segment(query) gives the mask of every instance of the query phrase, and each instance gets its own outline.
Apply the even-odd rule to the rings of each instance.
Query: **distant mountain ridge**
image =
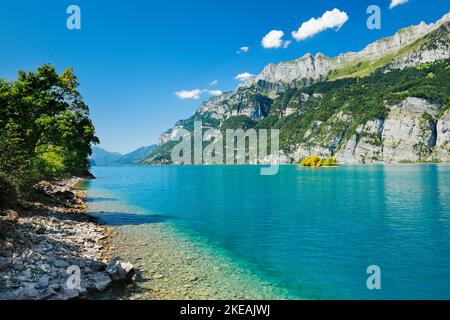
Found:
[[[155,149],[156,145],[150,145],[152,146],[142,147],[132,152],[125,155],[124,155],[112,163],[112,165],[118,166],[131,165],[137,165],[151,154],[154,149]]]
[[[118,166],[139,165],[141,161],[142,161],[150,155],[156,146],[157,145],[150,145],[152,146],[142,147],[134,151],[124,155],[114,152],[110,152],[106,150],[99,147],[93,147],[93,153],[91,157],[91,164],[94,166]]]
[[[123,156],[122,154],[114,152],[110,152],[106,150],[99,147],[94,147],[93,150],[92,154],[90,158],[91,162],[92,165],[97,166],[105,166],[110,164],[119,159]]]
[[[242,84],[234,91],[225,93],[202,103],[191,118],[178,121],[175,126],[162,134],[154,151],[144,162],[148,164],[171,164],[170,153],[175,143],[173,139],[180,136],[183,128],[191,132],[195,121],[202,121],[203,126],[224,130],[228,128],[280,129],[282,151],[275,159],[282,163],[289,163],[314,154],[324,156],[335,155],[340,163],[376,163],[438,161],[450,162],[450,66],[450,12],[438,21],[428,25],[424,23],[399,30],[395,35],[376,41],[357,53],[349,52],[331,59],[321,54],[308,54],[294,61],[268,65],[257,77]]]
[[[392,60],[399,58],[394,55],[397,54],[402,55],[399,51],[442,26],[450,21],[450,13],[448,13],[435,23],[427,24],[423,22],[418,25],[401,29],[393,36],[381,39],[367,46],[362,50],[358,52],[348,52],[340,55],[334,58],[330,58],[320,53],[313,55],[309,53],[297,60],[275,64],[269,64],[264,69],[257,77],[244,83],[241,87],[249,87],[260,81],[272,83],[282,82],[288,84],[300,79],[305,79],[322,80],[329,76],[333,79],[347,76],[347,74],[339,74],[339,71],[357,63],[372,62],[389,55],[393,55]],[[338,76],[329,73],[332,71],[337,71]],[[448,58],[449,51],[448,54],[440,59]],[[437,60],[432,57],[432,61]]]

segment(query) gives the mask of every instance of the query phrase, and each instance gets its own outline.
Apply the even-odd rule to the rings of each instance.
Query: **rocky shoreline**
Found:
[[[85,195],[83,191],[76,191],[74,187],[84,179],[73,178],[62,182],[41,182],[35,186],[36,192],[33,200],[21,201],[15,210],[0,211],[0,300],[10,299],[55,300],[86,299],[104,292],[116,285],[124,285],[136,279],[133,265],[113,255],[114,249],[111,244],[112,237],[115,233],[114,229],[100,225],[97,219],[86,214],[86,207],[83,199]]]

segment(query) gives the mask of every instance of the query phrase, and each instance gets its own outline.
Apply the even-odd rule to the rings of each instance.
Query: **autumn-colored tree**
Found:
[[[314,155],[309,158],[306,158],[301,161],[302,166],[311,167],[317,167],[317,166],[321,161],[320,157],[318,155]]]
[[[329,167],[332,166],[337,166],[337,160],[333,157],[331,156],[324,161],[317,155],[314,155],[308,158],[304,158],[301,162],[301,165],[307,167],[314,167],[319,168],[325,166]]]
[[[325,160],[323,164],[324,166],[331,167],[338,166],[338,163],[335,157],[331,156],[329,157]]]

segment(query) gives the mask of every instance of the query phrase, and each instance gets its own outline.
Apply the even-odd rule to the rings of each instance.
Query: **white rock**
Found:
[[[106,271],[114,282],[125,282],[131,280],[134,274],[134,268],[132,264],[128,262],[124,262],[120,257],[113,257],[106,267]]]
[[[404,161],[411,161],[415,162],[425,156],[418,151],[419,145],[429,145],[434,138],[435,132],[432,125],[423,119],[423,114],[428,114],[431,116],[436,116],[438,112],[437,107],[422,99],[414,98],[409,98],[397,105],[392,107],[388,117],[384,123],[383,138],[384,145],[383,152],[383,160],[388,163]]]
[[[434,153],[434,157],[442,161],[450,162],[450,111],[448,111],[437,121],[437,133],[436,148]]]

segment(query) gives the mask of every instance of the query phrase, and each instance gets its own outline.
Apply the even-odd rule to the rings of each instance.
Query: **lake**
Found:
[[[93,172],[97,179],[88,183],[90,211],[112,226],[137,226],[145,224],[165,224],[179,231],[182,236],[206,246],[214,253],[225,257],[241,268],[276,287],[286,291],[291,299],[450,299],[450,165],[381,165],[377,166],[345,166],[337,168],[308,169],[295,166],[282,166],[277,176],[261,176],[259,166],[113,167],[94,167]],[[373,265],[381,267],[381,290],[368,290],[367,285],[367,268]],[[97,205],[103,203],[102,212]]]

